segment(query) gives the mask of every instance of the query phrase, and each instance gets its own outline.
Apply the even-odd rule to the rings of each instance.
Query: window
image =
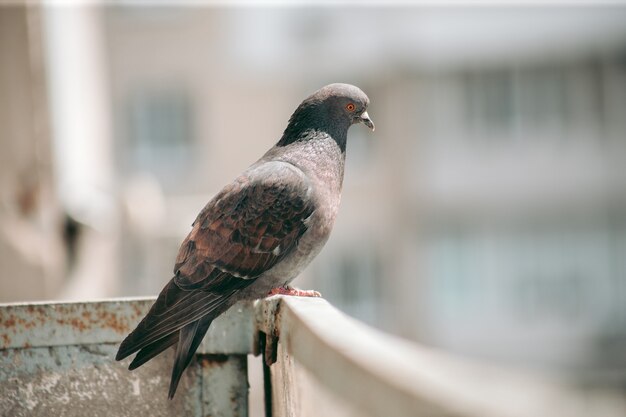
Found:
[[[474,319],[482,321],[525,322],[552,320],[568,325],[577,322],[581,327],[590,322],[603,322],[607,316],[614,313],[624,302],[621,286],[624,271],[618,266],[626,229],[622,227],[613,228],[594,219],[581,220],[573,224],[564,223],[551,225],[529,224],[524,226],[485,230],[478,227],[469,227],[462,231],[440,231],[429,239],[428,265],[433,298],[438,314],[450,320]]]
[[[468,124],[475,135],[511,133],[513,127],[514,115],[513,75],[511,71],[503,70],[472,73],[466,75],[464,81]]]
[[[128,139],[130,166],[158,173],[170,167],[175,167],[189,163],[193,155],[192,118],[192,105],[190,97],[185,91],[177,90],[143,90],[132,95],[129,100],[128,125]]]

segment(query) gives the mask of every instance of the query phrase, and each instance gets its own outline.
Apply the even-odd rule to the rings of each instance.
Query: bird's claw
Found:
[[[276,295],[284,295],[306,297],[321,297],[321,293],[317,291],[313,290],[305,290],[297,289],[289,286],[280,287],[274,288],[268,293],[269,296]]]

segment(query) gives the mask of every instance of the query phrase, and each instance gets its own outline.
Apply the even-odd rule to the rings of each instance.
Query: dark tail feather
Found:
[[[179,330],[179,339],[176,351],[176,356],[172,374],[168,397],[172,399],[175,393],[183,372],[189,364],[194,354],[207,331],[214,317],[213,315],[208,315],[194,322],[188,324]]]
[[[141,349],[137,354],[129,366],[128,370],[133,370],[139,367],[165,350],[176,343],[178,340],[179,332],[175,332]]]

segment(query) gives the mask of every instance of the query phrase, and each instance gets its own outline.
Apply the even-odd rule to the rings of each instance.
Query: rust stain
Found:
[[[0,326],[6,331],[11,331],[16,332],[23,328],[26,329],[30,329],[37,326],[37,323],[34,321],[25,319],[21,317],[14,315],[8,315],[10,316],[3,321],[0,321]]]
[[[49,319],[42,307],[38,307],[36,311],[36,318],[33,322],[34,324],[36,319],[36,322],[37,320],[40,326],[47,324],[49,321]]]
[[[34,322],[33,321],[21,320],[21,324],[24,328],[29,329],[30,329],[37,326],[38,325]]]
[[[14,316],[10,316],[8,319],[4,320],[3,325],[3,327],[10,328],[11,328],[15,327],[16,323],[16,320]]]
[[[84,330],[88,329],[89,326],[82,321],[77,318],[72,318],[70,321],[71,326],[80,331],[84,331]]]
[[[62,318],[56,319],[56,323],[60,325],[73,327],[75,329],[82,332],[91,328],[91,325],[97,322],[94,320],[83,320],[77,317],[71,317],[66,319]]]
[[[219,366],[227,361],[228,361],[228,355],[222,354],[212,354],[208,355],[202,355],[200,363],[203,368],[211,368]]]
[[[109,328],[120,333],[128,332],[129,328],[127,317],[120,317],[118,314],[101,310],[96,312],[88,310],[82,311],[75,311],[77,309],[58,306],[52,317],[39,308],[32,306],[26,306],[25,311],[29,317],[26,319],[12,314],[0,320],[0,328],[6,331],[17,331],[23,329],[30,329],[40,326],[48,325],[52,322],[64,326],[70,326],[80,331],[84,331],[91,328],[95,325]],[[144,313],[140,307],[134,306],[134,312],[138,317]]]
[[[142,316],[144,313],[139,307],[138,305],[133,305],[133,307],[135,314],[136,317]]]
[[[124,319],[120,319],[117,315],[104,311],[98,313],[98,316],[101,323],[101,327],[107,327],[119,333],[125,333],[129,331],[128,323]]]
[[[0,348],[7,347],[16,340],[14,335],[25,336],[28,340],[30,334],[42,330],[57,332],[59,327],[82,333],[109,330],[121,335],[128,333],[131,327],[147,312],[149,305],[143,302],[129,304],[130,309],[121,308],[108,304],[98,305],[80,304],[60,305],[56,304],[48,305],[26,305],[22,307],[12,308],[2,311],[0,315]],[[32,347],[27,341],[22,347]]]

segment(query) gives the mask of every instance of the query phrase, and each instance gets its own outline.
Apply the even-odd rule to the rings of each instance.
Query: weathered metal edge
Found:
[[[142,298],[140,299],[115,299],[90,302],[20,303],[0,305],[0,349],[111,343],[119,342],[147,312],[154,301],[154,298]]]
[[[58,302],[48,303],[44,302],[0,304],[0,350],[15,348],[44,347],[112,343],[119,343],[137,324],[145,316],[155,299],[154,297],[112,299],[88,302]],[[235,305],[213,323],[198,352],[202,354],[245,354],[253,352],[256,338],[253,303],[249,302]]]

